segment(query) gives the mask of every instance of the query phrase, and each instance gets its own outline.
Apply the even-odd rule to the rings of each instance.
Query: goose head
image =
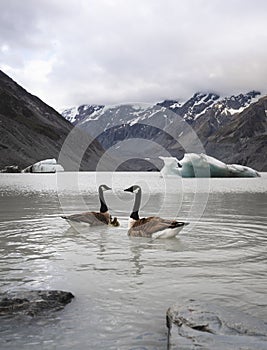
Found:
[[[112,188],[104,184],[103,184],[99,186],[99,190],[102,190],[104,192],[105,191],[112,190]]]
[[[132,186],[126,189],[124,189],[124,191],[134,193],[139,193],[141,190],[140,186],[136,185],[132,185]]]

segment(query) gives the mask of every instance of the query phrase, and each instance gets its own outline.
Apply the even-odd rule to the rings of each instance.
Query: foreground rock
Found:
[[[226,310],[210,304],[190,300],[186,303],[182,305],[174,305],[167,310],[168,344],[168,350],[191,350],[196,349],[215,350],[237,350],[242,349],[259,350],[263,350],[267,348],[267,324],[256,318],[235,310]]]
[[[45,313],[49,311],[57,311],[63,308],[67,304],[71,302],[74,297],[72,293],[63,291],[53,290],[38,290],[34,291],[26,291],[8,292],[0,295],[0,316],[22,314],[20,315],[36,316]]]

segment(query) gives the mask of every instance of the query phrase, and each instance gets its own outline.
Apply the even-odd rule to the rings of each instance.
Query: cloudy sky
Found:
[[[30,92],[38,96],[45,102],[57,109],[85,103],[108,104],[128,102],[154,102],[169,98],[187,99],[196,91],[211,91],[225,95],[257,89],[267,94],[267,0],[70,0],[2,0],[0,15],[0,68],[7,74]]]

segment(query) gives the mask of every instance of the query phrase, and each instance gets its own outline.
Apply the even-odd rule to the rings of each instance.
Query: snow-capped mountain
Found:
[[[98,140],[105,149],[117,153],[113,155],[122,159],[139,158],[156,158],[164,152],[180,158],[189,147],[191,152],[197,152],[199,140],[205,146],[207,139],[220,132],[222,128],[232,122],[240,113],[245,111],[259,99],[260,93],[256,91],[229,97],[221,97],[214,93],[195,93],[188,101],[174,100],[168,100],[155,104],[125,104],[109,106],[83,105],[73,109],[65,110],[62,114],[82,129]],[[231,161],[228,156],[226,160],[222,151],[221,158],[216,152],[216,157],[224,161]],[[192,129],[197,133],[198,141],[192,140]],[[212,156],[212,147],[208,153]],[[136,160],[135,165],[138,169],[138,164]],[[248,162],[243,159],[243,164]]]
[[[80,122],[87,117],[90,116],[93,118],[93,115],[100,110],[105,106],[101,105],[80,105],[82,106],[77,106],[69,108],[63,109],[60,112],[64,118],[71,122],[71,123],[75,125]]]
[[[230,122],[217,129],[217,130],[204,141],[204,145],[207,153],[211,154],[215,157],[223,157],[224,162],[238,163],[243,165],[247,165],[259,171],[267,171],[267,100],[267,96],[264,96],[244,110],[241,113],[233,115]]]
[[[214,93],[195,93],[192,97],[185,101],[175,100],[167,100],[157,103],[156,106],[167,108],[187,121],[187,122],[192,123],[209,111],[212,111],[217,117],[221,114],[225,116],[230,116],[239,113],[249,106],[252,103],[258,100],[260,92],[256,91],[252,91],[245,94],[233,95],[229,97],[221,97]],[[98,105],[85,105],[68,108],[61,111],[62,116],[75,125],[96,120],[100,121],[103,117],[105,120],[105,124],[111,125],[113,123],[118,124],[118,122],[125,123],[132,125],[139,121],[139,113],[142,120],[143,120],[150,116],[151,110],[155,105],[147,104],[130,104],[110,106]],[[107,117],[111,119],[106,121]]]
[[[214,105],[215,101],[216,101],[220,98],[219,95],[212,93],[196,93],[188,100],[184,102],[174,101],[170,104],[170,101],[164,101],[158,104],[160,105],[169,108],[176,113],[182,117],[188,122],[194,121],[196,119]]]
[[[251,103],[257,101],[261,93],[257,91],[252,91],[245,94],[240,94],[236,96],[233,95],[229,97],[220,97],[219,95],[212,93],[198,93],[194,94],[191,98],[183,103],[178,101],[164,101],[158,104],[169,108],[182,117],[188,122],[191,123],[203,115],[207,112],[212,109],[213,113],[217,114],[231,115],[239,113],[249,106]]]

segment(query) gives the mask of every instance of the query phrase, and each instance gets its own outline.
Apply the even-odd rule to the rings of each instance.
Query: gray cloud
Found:
[[[84,103],[118,103],[132,101],[154,102],[166,98],[187,98],[197,91],[214,91],[224,95],[256,89],[266,93],[267,62],[267,26],[266,22],[267,2],[263,0],[246,1],[242,0],[109,0],[23,0],[8,0],[0,13],[0,68],[21,84],[32,93],[36,94],[46,102],[56,108]]]

